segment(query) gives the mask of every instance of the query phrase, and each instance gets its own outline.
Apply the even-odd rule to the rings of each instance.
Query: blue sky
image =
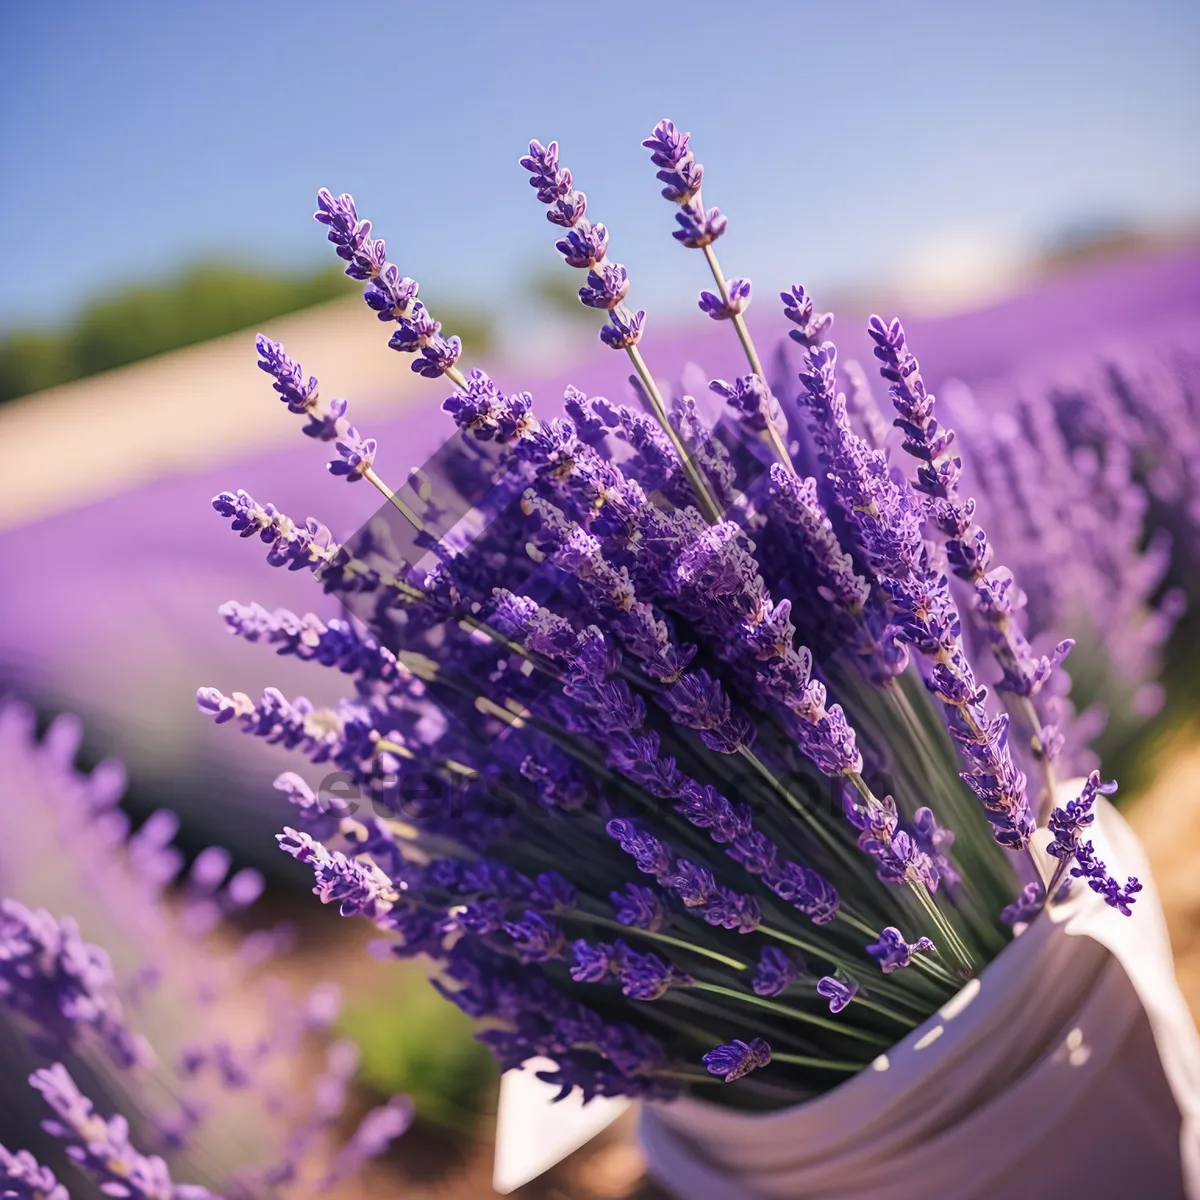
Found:
[[[638,303],[679,308],[700,281],[669,236],[671,218],[639,140],[663,114],[689,129],[707,170],[705,195],[732,218],[722,255],[728,271],[773,288],[794,280],[832,287],[892,278],[949,241],[1026,247],[1081,219],[1117,217],[1147,224],[1175,223],[1200,215],[1200,5],[1190,2],[871,3],[826,1],[557,4],[496,0],[370,4],[208,0],[201,4],[60,2],[4,5],[0,18],[0,153],[8,199],[0,273],[0,324],[51,319],[107,285],[161,274],[206,253],[298,266],[328,261],[310,212],[317,185],[352,191],[406,274],[494,309],[519,302],[519,286],[534,266],[553,266],[552,233],[514,161],[530,137],[557,137],[594,214],[610,227],[614,255],[630,265]]]

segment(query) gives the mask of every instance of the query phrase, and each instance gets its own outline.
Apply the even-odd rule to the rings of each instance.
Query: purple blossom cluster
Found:
[[[1194,401],[1200,381],[1195,322],[1177,321],[1152,336],[1098,330],[1095,348],[1033,364],[976,392],[953,380],[942,388],[941,404],[953,415],[963,453],[963,469],[994,538],[1020,581],[1026,634],[1050,657],[1063,629],[1075,629],[1088,661],[1072,685],[1070,699],[1081,711],[1075,718],[1056,677],[1038,703],[1067,739],[1066,758],[1076,771],[1096,765],[1089,741],[1101,752],[1120,750],[1164,705],[1165,645],[1200,590],[1200,506],[1196,501],[1199,415]]]
[[[1137,877],[1129,877],[1123,887],[1111,876],[1106,865],[1099,857],[1092,842],[1084,839],[1084,833],[1095,820],[1094,808],[1097,796],[1114,792],[1117,784],[1101,782],[1100,772],[1094,771],[1088,777],[1079,796],[1066,804],[1055,808],[1051,814],[1048,824],[1053,840],[1047,847],[1047,853],[1058,860],[1059,866],[1047,889],[1048,894],[1055,895],[1055,886],[1069,867],[1072,877],[1086,880],[1090,888],[1105,899],[1106,903],[1127,915],[1136,896],[1143,888]]]
[[[1010,714],[993,710],[963,629],[959,594],[968,586],[1012,697],[1032,704],[1060,657],[1032,651],[1012,577],[993,568],[973,501],[960,496],[960,464],[898,325],[870,327],[918,476],[910,485],[888,458],[886,428],[858,374],[846,400],[830,323],[800,286],[782,294],[801,357],[799,377],[769,385],[743,318],[750,282],[724,279],[712,248],[727,224],[699,195],[703,176],[686,135],[664,120],[646,142],[685,245],[702,250],[717,284],[700,308],[736,329],[750,372],[711,385],[730,415],[710,429],[692,396],[665,397],[641,351],[645,314],[625,307],[631,283],[553,143],[531,142],[521,164],[559,237],[564,262],[588,273],[579,300],[605,314],[603,341],[630,354],[636,408],[568,388],[561,417],[543,414],[528,391],[506,391],[482,369],[445,371],[456,389],[442,404],[458,434],[447,443],[446,495],[417,515],[368,468],[375,442],[340,430],[342,464],[382,492],[383,514],[341,543],[316,519],[301,523],[241,491],[220,493],[213,505],[239,535],[265,544],[270,565],[310,570],[347,610],[335,620],[231,603],[221,611],[234,635],[341,673],[351,695],[330,709],[269,689],[259,698],[202,687],[202,712],[338,772],[355,801],[323,804],[320,784],[289,771],[276,784],[295,809],[279,847],[312,870],[316,896],[379,930],[379,953],[430,959],[439,992],[487,1027],[480,1035],[505,1070],[542,1057],[559,1092],[665,1098],[715,1077],[730,1083],[767,1068],[782,1090],[755,1076],[737,1089],[760,1103],[831,1086],[932,1013],[1007,943],[1007,919],[1046,887],[1027,851],[1036,825],[1025,772],[1053,758],[1054,731],[1039,717],[1037,746],[1009,736]],[[321,192],[319,218],[350,270],[376,287],[386,259],[348,198]],[[288,406],[311,417],[316,385],[277,355],[264,360]],[[1109,887],[1084,842],[1071,842],[1071,860],[1108,904],[1127,912],[1136,887]]]
[[[643,310],[631,311],[623,303],[630,287],[628,273],[623,264],[608,261],[608,230],[603,224],[591,222],[586,216],[587,194],[574,188],[571,170],[559,166],[559,146],[553,140],[546,147],[534,139],[519,164],[530,174],[529,184],[535,188],[538,200],[548,207],[547,220],[565,230],[564,236],[556,242],[556,248],[569,266],[588,271],[585,286],[578,291],[581,304],[605,312],[609,319],[600,332],[601,340],[612,349],[632,350],[641,340],[646,315]]]
[[[962,498],[959,489],[963,462],[953,451],[955,431],[940,426],[934,414],[935,397],[926,389],[917,360],[909,349],[899,319],[887,324],[874,315],[867,326],[897,415],[896,424],[904,435],[903,448],[919,462],[914,486],[926,499],[925,518],[944,539],[947,561],[954,575],[971,585],[974,591],[971,611],[985,631],[987,643],[1003,674],[996,687],[1024,701],[1018,710],[1027,728],[1033,754],[1048,766],[1063,748],[1064,737],[1055,726],[1043,721],[1033,701],[1074,646],[1072,639],[1060,640],[1050,655],[1036,655],[1017,622],[1017,614],[1026,601],[1008,569],[992,566],[993,552],[986,533],[976,519],[976,500]],[[1048,778],[1047,795],[1053,795],[1053,777]]]
[[[1019,850],[1028,846],[1035,825],[1026,792],[1026,775],[1017,765],[1009,747],[1009,714],[989,715],[985,689],[979,683],[963,642],[961,617],[944,567],[924,537],[924,509],[911,489],[892,475],[885,452],[873,448],[852,429],[844,394],[837,390],[836,347],[828,340],[817,346],[805,343],[799,402],[807,411],[816,444],[856,545],[891,603],[899,638],[930,663],[924,682],[947,710],[951,733],[960,746],[967,767],[962,776],[981,801],[1000,844]],[[804,318],[803,288],[796,287],[784,294],[785,312]]]
[[[262,892],[263,878],[253,869],[232,870],[231,855],[217,846],[202,851],[188,864],[172,842],[178,823],[165,809],[153,814],[133,832],[119,804],[125,781],[118,763],[104,762],[86,774],[73,765],[81,731],[73,718],[58,718],[39,742],[34,736],[33,712],[10,700],[0,705],[0,772],[27,802],[18,819],[0,819],[0,944],[0,1034],[6,1045],[6,1077],[0,1084],[4,1116],[35,1111],[22,1075],[49,1110],[26,1150],[0,1149],[0,1195],[32,1200],[65,1200],[68,1191],[57,1180],[69,1163],[105,1194],[138,1200],[204,1200],[217,1194],[208,1187],[178,1183],[171,1174],[200,1171],[209,1180],[214,1149],[231,1172],[221,1194],[265,1197],[277,1183],[321,1167],[330,1185],[385,1148],[412,1119],[406,1096],[372,1111],[344,1149],[331,1160],[324,1143],[341,1116],[357,1060],[353,1044],[327,1036],[338,1010],[337,988],[321,983],[304,998],[291,998],[263,969],[292,944],[290,928],[264,925],[242,935],[233,952],[215,950],[210,938],[224,917],[246,913]],[[223,1129],[254,1114],[258,1160],[230,1158]],[[328,1067],[307,1088],[296,1076],[297,1058],[321,1042],[328,1043]],[[84,927],[34,904],[72,902]],[[91,928],[105,931],[113,955],[86,939]],[[138,1030],[157,1028],[154,1047]],[[92,1097],[82,1093],[76,1079],[88,1079]]]
[[[326,189],[318,191],[315,219],[328,228],[328,239],[335,247],[337,255],[348,263],[344,273],[351,278],[366,282],[364,300],[381,321],[396,323],[397,328],[389,343],[392,348],[415,356],[412,366],[414,372],[428,378],[436,378],[454,373],[456,363],[463,350],[459,337],[442,337],[440,323],[434,320],[417,296],[418,286],[414,280],[401,276],[397,267],[387,260],[386,242],[372,238],[370,221],[359,219],[352,197],[346,194],[335,196]]]

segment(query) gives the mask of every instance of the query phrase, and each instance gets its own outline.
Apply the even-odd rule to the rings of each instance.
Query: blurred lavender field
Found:
[[[269,684],[323,703],[331,682],[292,659],[248,653],[226,634],[217,606],[230,598],[334,615],[309,578],[263,570],[261,547],[230,537],[208,505],[215,492],[254,478],[256,494],[299,516],[314,515],[340,536],[358,527],[378,509],[376,492],[320,476],[321,447],[299,438],[247,460],[231,445],[228,464],[161,478],[121,494],[0,533],[8,583],[0,595],[0,687],[28,696],[48,712],[71,710],[83,717],[94,754],[118,754],[129,766],[135,802],[184,810],[188,837],[220,840],[275,871],[280,868],[271,839],[287,806],[269,784],[287,755],[255,741],[226,738],[194,715],[194,691],[201,682],[253,691]],[[1190,347],[1170,382],[1183,406],[1200,384],[1200,252],[1190,250],[1087,266],[987,310],[907,324],[930,379],[938,388],[965,441],[984,436],[995,412],[1012,412],[1024,400],[1040,409],[1056,387],[1102,388],[1106,362],[1160,361],[1163,347]],[[385,478],[399,479],[430,456],[453,431],[435,384],[416,394],[397,361],[397,416],[376,403],[368,431],[380,441],[379,469]],[[1126,514],[1126,558],[1149,541],[1150,525],[1175,512],[1175,559],[1146,564],[1142,580],[1110,579],[1114,587],[1133,586],[1133,604],[1195,579],[1197,513],[1170,498],[1189,482],[1158,473],[1159,494],[1145,514]],[[687,329],[648,335],[646,355],[659,378],[699,395],[709,379],[737,373],[736,342],[711,338],[698,315]],[[544,406],[553,408],[566,383],[623,400],[629,392],[622,360],[599,346],[535,379],[497,377],[530,388]],[[1152,693],[1134,699],[1143,674],[1157,672],[1153,629],[1148,629],[1149,660],[1128,663],[1133,683],[1115,704],[1132,708],[1109,725],[1138,727],[1136,707],[1155,708]],[[872,365],[863,313],[838,313],[836,331],[845,358]],[[244,337],[244,373],[260,388],[262,410],[274,410],[282,437],[295,430],[256,368],[252,335]],[[1200,427],[1193,408],[1172,434],[1180,462],[1200,461]],[[1017,529],[998,549],[1027,589]],[[1107,669],[1095,668],[1085,701],[1097,699]],[[767,325],[755,330],[763,346],[776,343],[783,331]],[[1082,475],[1073,491],[1075,507],[1087,506],[1088,482]],[[993,503],[987,519],[1003,526],[1004,504]],[[1088,675],[1088,666],[1073,658],[1071,672]],[[337,378],[329,376],[324,390],[337,395]],[[304,362],[322,376],[321,361]]]

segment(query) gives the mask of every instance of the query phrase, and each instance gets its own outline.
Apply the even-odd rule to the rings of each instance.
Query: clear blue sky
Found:
[[[615,255],[630,264],[639,303],[676,305],[683,262],[640,139],[663,114],[690,129],[707,173],[705,195],[732,218],[723,253],[728,270],[774,284],[786,258],[788,278],[834,285],[884,276],[917,247],[959,228],[1028,244],[1079,218],[1114,216],[1157,225],[1200,214],[1200,6],[1192,0],[968,3],[714,0],[536,4],[510,0],[320,5],[302,0],[206,0],[202,3],[12,3],[0,4],[0,155],[7,199],[0,264],[0,323],[48,319],[109,284],[161,274],[207,252],[297,266],[328,261],[310,211],[317,185],[352,191],[406,273],[495,306],[533,264],[553,264],[552,233],[514,161],[530,137],[557,137],[594,214],[610,227]]]

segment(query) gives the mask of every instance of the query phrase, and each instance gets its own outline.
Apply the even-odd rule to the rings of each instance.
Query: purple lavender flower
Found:
[[[398,322],[409,315],[419,289],[417,282],[407,277],[402,277],[397,267],[389,263],[373,279],[364,296],[366,303],[376,314],[379,320]]]
[[[751,282],[747,279],[733,279],[728,281],[728,300],[707,290],[701,292],[698,303],[699,308],[711,318],[715,320],[727,320],[744,312],[749,304],[751,296]]]
[[[27,1151],[10,1152],[0,1144],[0,1196],[5,1200],[71,1200],[67,1189],[59,1183],[51,1170],[43,1166]]]
[[[578,292],[582,303],[590,307],[611,310],[621,303],[629,289],[630,282],[625,268],[619,264],[606,264],[597,269],[590,270],[587,279],[587,285]]]
[[[257,973],[291,944],[286,927],[262,927],[236,941],[231,950],[216,952],[207,939],[223,916],[242,913],[263,891],[259,872],[234,868],[232,855],[217,846],[203,849],[189,862],[172,843],[180,821],[164,809],[145,819],[133,834],[119,806],[125,776],[116,762],[104,762],[87,775],[73,766],[81,728],[72,718],[59,717],[38,743],[31,712],[11,702],[0,706],[0,758],[4,776],[32,802],[18,822],[1,823],[0,890],[70,905],[80,914],[83,931],[102,927],[113,956],[84,940],[77,923],[11,900],[0,903],[0,1018],[7,1036],[25,1039],[27,1052],[56,1055],[68,1050],[87,1054],[91,1077],[106,1095],[120,1096],[124,1114],[102,1122],[59,1067],[37,1074],[53,1104],[62,1106],[54,1133],[70,1143],[67,1152],[111,1194],[154,1197],[209,1194],[169,1182],[153,1155],[142,1155],[124,1141],[127,1115],[155,1147],[210,1156],[218,1123],[236,1121],[255,1109],[259,1165],[222,1153],[248,1187],[265,1178],[271,1156],[290,1145],[293,1158],[313,1158],[320,1150],[304,1133],[310,1110],[325,1106],[331,1123],[341,1110],[322,1099],[320,1087],[298,1090],[286,1113],[275,1110],[269,1098],[283,1060],[300,1050],[337,1017],[337,991],[321,984],[304,1000],[273,997],[271,1028],[228,1024],[233,983],[241,1006],[264,981]],[[33,1158],[0,1154],[0,1182],[11,1163],[34,1170]],[[27,866],[53,855],[59,866],[52,878]],[[89,1135],[78,1145],[65,1111],[85,1124]],[[158,1029],[154,1053],[137,1030],[145,1025]],[[30,1147],[46,1163],[49,1147],[39,1143]],[[155,1086],[140,1067],[152,1064]]]
[[[742,423],[755,432],[764,432],[772,418],[769,411],[770,395],[765,383],[758,375],[752,374],[737,378],[732,385],[724,380],[714,380],[709,383],[710,390],[722,397],[738,415]]]
[[[1044,905],[1045,893],[1041,884],[1031,882],[1023,888],[1017,900],[1003,909],[1000,915],[1001,920],[1008,925],[1024,924],[1029,922],[1040,912]]]
[[[633,313],[621,313],[613,309],[610,313],[609,323],[602,326],[600,333],[601,340],[612,349],[628,349],[636,346],[641,340],[646,315],[643,309]]]
[[[643,146],[651,151],[651,161],[660,168],[657,178],[665,184],[662,194],[668,200],[682,203],[690,200],[699,193],[703,175],[703,167],[696,163],[689,148],[690,134],[679,131],[671,120],[664,119],[658,123],[650,136],[642,142]]]
[[[653,932],[661,931],[666,922],[666,916],[661,900],[653,889],[630,883],[619,891],[614,891],[609,895],[615,910],[614,916],[621,924]]]
[[[613,945],[605,943],[589,943],[581,938],[572,944],[572,963],[570,969],[571,976],[577,982],[600,983],[617,970],[617,960],[616,949]]]
[[[537,189],[538,199],[545,204],[551,204],[557,199],[569,194],[571,190],[571,179],[569,171],[559,169],[559,148],[557,142],[552,141],[545,147],[535,139],[529,143],[529,154],[520,159],[520,165],[531,173],[530,185]]]
[[[672,987],[689,987],[695,982],[690,975],[652,953],[641,954],[632,950],[623,943],[618,942],[617,977],[624,995],[632,999],[647,1001],[658,1000]]]
[[[92,1103],[81,1093],[64,1066],[57,1063],[49,1068],[36,1071],[30,1078],[30,1085],[40,1093],[57,1118],[43,1123],[48,1133],[63,1140],[74,1163],[94,1179],[106,1194],[128,1197],[132,1200],[215,1200],[212,1193],[204,1187],[174,1184],[164,1159],[157,1156],[144,1156],[131,1144],[127,1122],[118,1115],[105,1120],[95,1113]]]
[[[799,328],[789,331],[789,337],[808,350],[817,350],[825,341],[833,323],[833,315],[816,313],[812,301],[802,286],[794,285],[790,291],[780,293],[785,317]]]
[[[323,187],[318,193],[318,210],[314,215],[315,219],[329,228],[328,240],[335,245],[337,254],[349,263],[345,273],[353,278],[370,282],[363,299],[382,321],[396,321],[399,327],[388,344],[395,350],[416,355],[410,369],[428,379],[448,375],[461,383],[455,365],[463,350],[460,339],[454,336],[447,338],[440,335],[441,326],[415,298],[418,290],[417,282],[400,275],[398,268],[388,262],[385,241],[370,239],[371,222],[358,219],[352,196],[345,194],[335,197]]]
[[[607,251],[608,231],[604,225],[580,219],[556,244],[556,248],[563,257],[567,265],[577,268],[593,268],[604,259]]]
[[[334,399],[324,403],[319,396],[317,378],[310,376],[306,381],[300,365],[289,357],[281,345],[259,334],[256,343],[260,359],[258,366],[274,378],[274,387],[291,412],[309,417],[303,431],[306,435],[322,441],[331,441],[341,435],[347,403],[344,399]]]
[[[372,469],[377,448],[376,439],[362,438],[354,427],[348,426],[342,432],[334,447],[340,458],[329,463],[328,468],[332,475],[346,478],[348,482],[354,482],[362,478],[368,471]]]
[[[710,1074],[724,1077],[724,1082],[729,1083],[741,1078],[753,1071],[771,1063],[771,1048],[763,1038],[754,1038],[749,1044],[738,1040],[717,1047],[705,1054],[702,1061]]]
[[[818,980],[816,987],[817,994],[829,1001],[829,1011],[835,1014],[844,1010],[849,1004],[858,991],[859,987],[858,983],[852,980],[843,980],[830,976],[825,976]]]
[[[1073,877],[1085,879],[1092,890],[1103,897],[1106,903],[1126,916],[1131,915],[1131,907],[1143,886],[1136,877],[1129,877],[1123,887],[1110,874],[1105,863],[1099,858],[1091,841],[1079,844],[1075,852],[1075,865],[1070,869]]]
[[[642,873],[651,875],[663,881],[671,874],[673,863],[671,853],[661,841],[629,820],[618,818],[609,821],[606,828],[609,835],[617,840],[622,850],[634,858],[638,868]]]
[[[710,245],[723,235],[728,225],[728,220],[716,206],[706,210],[698,198],[683,202],[675,218],[680,228],[673,232],[673,237],[688,248],[698,249]]]
[[[1116,791],[1116,783],[1102,783],[1099,771],[1093,771],[1086,780],[1078,798],[1054,809],[1049,819],[1049,828],[1054,838],[1047,848],[1047,853],[1061,860],[1068,860],[1075,855],[1081,843],[1083,833],[1094,821],[1094,804],[1097,796],[1111,794]]]
[[[919,461],[916,488],[929,498],[929,517],[945,539],[947,559],[954,574],[974,585],[976,596],[973,612],[986,624],[989,645],[1004,674],[999,687],[1031,702],[1075,644],[1071,639],[1061,639],[1050,656],[1036,656],[1016,621],[1017,610],[1024,604],[1024,596],[1013,584],[1012,575],[1002,568],[991,568],[992,552],[986,534],[975,520],[975,500],[962,501],[958,489],[963,461],[951,452],[955,432],[941,428],[933,414],[935,397],[925,388],[917,360],[908,349],[902,325],[896,319],[888,325],[874,315],[867,327],[898,415],[896,423],[905,435],[904,448]],[[1047,730],[1030,702],[1026,714],[1035,754],[1048,762],[1060,743],[1052,728]]]
[[[308,834],[286,827],[277,837],[281,849],[300,862],[309,864],[313,869],[315,884],[313,891],[324,904],[337,903],[342,916],[364,915],[376,919],[383,917],[390,911],[393,895],[391,883],[378,867],[346,856],[339,851],[330,852]]]
[[[610,315],[600,331],[600,340],[611,349],[633,351],[641,339],[645,318],[645,311],[630,312],[623,303],[631,285],[625,266],[607,260],[608,232],[604,225],[586,220],[586,195],[574,189],[570,171],[560,167],[558,146],[555,141],[546,146],[535,140],[529,144],[529,153],[518,161],[530,175],[530,183],[537,191],[538,200],[549,206],[547,219],[569,231],[555,245],[569,266],[588,270],[587,283],[578,293],[581,303],[588,307],[606,311]]]
[[[369,1160],[380,1156],[388,1150],[392,1142],[410,1129],[415,1113],[411,1099],[405,1096],[394,1096],[385,1104],[373,1108],[363,1117],[352,1136],[338,1150],[320,1187],[326,1189],[356,1173]]]
[[[311,376],[305,382],[304,373],[299,363],[289,357],[281,345],[259,334],[256,340],[256,347],[260,357],[259,368],[274,377],[273,387],[292,413],[307,414],[315,404],[318,394],[318,380]]]
[[[504,923],[504,930],[512,938],[519,960],[524,963],[545,962],[559,957],[565,941],[564,936],[560,930],[536,911],[526,910],[519,921]]]
[[[70,918],[57,920],[44,910],[32,912],[13,898],[0,900],[0,1004],[31,1020],[53,1046],[70,1047],[88,1033],[93,1034],[117,1066],[149,1065],[154,1059],[148,1045],[132,1033],[126,1022],[107,953],[82,941],[77,924]]]
[[[856,569],[852,558],[842,549],[832,525],[820,502],[816,479],[803,479],[774,463],[770,471],[772,508],[786,525],[797,530],[802,548],[811,558],[818,575],[816,587],[819,594],[852,616],[860,614],[869,597],[869,586]]]
[[[836,392],[836,350],[830,342],[809,350],[800,377],[804,390],[802,400],[812,416],[815,439],[828,466],[841,505],[894,608],[900,637],[934,662],[926,684],[947,707],[951,731],[969,766],[963,777],[982,802],[998,842],[1016,849],[1028,845],[1034,826],[1026,792],[1026,776],[1016,767],[1008,746],[1009,716],[990,717],[985,707],[986,689],[980,688],[961,642],[961,621],[946,578],[931,555],[921,532],[919,507],[910,492],[891,478],[884,453],[870,448],[850,427],[844,395]],[[803,289],[783,295],[802,319],[805,314]]]
[[[754,731],[747,718],[741,714],[732,712],[730,702],[721,685],[704,670],[684,674],[661,696],[661,702],[677,723],[700,731],[701,740],[710,749],[722,754],[732,754],[753,745]]]
[[[363,280],[370,278],[377,262],[374,244],[370,238],[370,221],[359,221],[352,196],[346,193],[336,197],[323,187],[317,194],[318,210],[314,215],[315,220],[328,227],[328,240],[333,243],[339,256],[350,264],[345,273],[352,278]]]
[[[911,964],[913,955],[919,952],[932,952],[935,948],[933,942],[927,937],[922,936],[913,943],[908,943],[897,928],[889,926],[882,930],[877,942],[869,944],[866,948],[867,954],[876,960],[885,974],[889,974],[899,969],[906,968]]]
[[[778,996],[788,989],[798,977],[800,971],[787,955],[777,947],[767,946],[761,950],[756,970],[752,982],[753,990],[757,995],[767,997]]]
[[[528,895],[535,908],[549,913],[573,908],[577,900],[577,891],[574,885],[556,870],[540,873]]]
[[[1070,873],[1073,877],[1086,879],[1089,886],[1111,906],[1128,916],[1133,902],[1142,885],[1135,877],[1130,877],[1124,888],[1110,875],[1104,862],[1098,856],[1091,841],[1083,841],[1083,834],[1095,820],[1094,808],[1096,796],[1114,793],[1117,784],[1102,782],[1098,771],[1093,771],[1086,780],[1078,798],[1054,809],[1049,818],[1049,828],[1054,837],[1046,852],[1060,861],[1049,888],[1053,895],[1057,883],[1062,880],[1068,866],[1075,861]]]

